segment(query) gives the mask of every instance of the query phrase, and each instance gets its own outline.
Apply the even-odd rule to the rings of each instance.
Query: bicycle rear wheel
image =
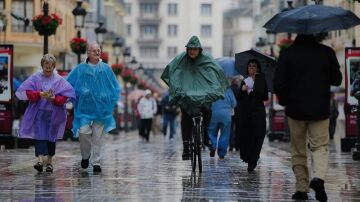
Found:
[[[196,152],[195,152],[197,156],[198,162],[199,172],[202,173],[202,166],[201,149],[202,149],[201,146],[201,128],[200,124],[197,124],[196,131],[196,140],[195,142]]]

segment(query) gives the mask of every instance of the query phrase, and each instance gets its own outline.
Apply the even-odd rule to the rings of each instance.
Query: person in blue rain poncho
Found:
[[[233,92],[229,87],[225,93],[225,98],[212,103],[212,114],[208,132],[211,143],[210,150],[210,157],[214,157],[216,150],[220,160],[221,159],[224,159],[225,155],[226,155],[230,137],[232,116],[235,106],[236,108],[237,102]],[[219,139],[218,137],[219,131],[220,132]]]
[[[73,131],[75,137],[79,137],[80,143],[80,149],[82,158],[81,163],[81,167],[84,169],[88,168],[89,164],[90,156],[92,157],[93,172],[101,172],[101,160],[103,155],[104,145],[104,135],[116,127],[115,121],[113,117],[113,110],[119,98],[120,92],[120,88],[117,80],[111,68],[105,63],[100,60],[101,50],[98,44],[91,44],[88,48],[88,57],[85,62],[77,65],[70,73],[67,78],[68,82],[72,85],[76,93],[76,101],[74,107]]]

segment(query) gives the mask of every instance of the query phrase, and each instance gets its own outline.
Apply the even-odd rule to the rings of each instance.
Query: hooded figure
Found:
[[[189,158],[188,144],[191,138],[192,130],[192,115],[201,111],[204,119],[203,123],[204,129],[204,140],[206,146],[208,143],[207,127],[211,118],[211,104],[219,99],[223,99],[227,88],[229,84],[222,69],[216,61],[209,55],[203,52],[199,38],[193,35],[186,46],[186,52],[183,52],[176,56],[166,67],[160,78],[169,86],[169,97],[170,103],[175,103],[181,108],[182,114],[182,120],[181,124],[184,147],[183,160],[188,160]]]

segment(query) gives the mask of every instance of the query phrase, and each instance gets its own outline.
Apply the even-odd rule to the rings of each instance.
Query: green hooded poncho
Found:
[[[202,51],[196,59],[191,59],[187,54],[187,52],[183,52],[175,57],[166,67],[160,78],[169,86],[169,92],[170,102],[176,103],[178,105],[188,113],[191,114],[199,112],[202,107],[210,108],[212,103],[219,99],[223,99],[225,92],[229,85],[222,68],[219,65],[211,56],[203,52]],[[198,37],[193,36],[185,47],[192,48],[202,48]]]

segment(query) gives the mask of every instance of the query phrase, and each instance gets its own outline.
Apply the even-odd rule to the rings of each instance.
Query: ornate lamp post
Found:
[[[104,26],[104,24],[101,20],[98,24],[100,25],[96,28],[95,27],[95,32],[97,37],[97,41],[100,45],[101,46],[103,42],[103,38],[104,38],[103,36],[106,32],[107,34],[107,30]]]
[[[120,63],[119,62],[119,58],[121,54],[121,48],[123,47],[124,43],[124,39],[121,37],[117,37],[114,43],[112,44],[114,52],[114,56],[116,57],[116,64]]]
[[[77,6],[74,8],[72,12],[75,17],[75,28],[78,29],[77,32],[77,37],[80,38],[81,38],[81,29],[84,28],[85,18],[85,17],[87,13],[85,9],[81,7],[82,3],[82,1],[80,0],[77,1]],[[78,63],[81,63],[81,53],[77,53],[78,59]]]
[[[48,33],[46,30],[44,33],[44,44],[43,53],[44,55],[48,53]],[[44,17],[45,19],[48,15],[49,11],[49,6],[47,1],[44,1],[43,8]]]
[[[125,93],[124,106],[124,131],[127,132],[129,131],[129,127],[128,122],[129,118],[128,109],[128,90],[130,83],[129,83],[126,81],[124,81],[124,89]],[[126,64],[124,72],[128,67],[128,62],[127,62],[129,57],[131,56],[131,52],[130,47],[125,47],[123,54],[125,63]]]
[[[293,5],[291,4],[293,4],[293,0],[287,0],[287,3],[288,7],[281,10],[281,12],[289,11],[290,10],[294,9]],[[290,33],[288,33],[288,37],[287,37],[290,41],[292,34]]]

